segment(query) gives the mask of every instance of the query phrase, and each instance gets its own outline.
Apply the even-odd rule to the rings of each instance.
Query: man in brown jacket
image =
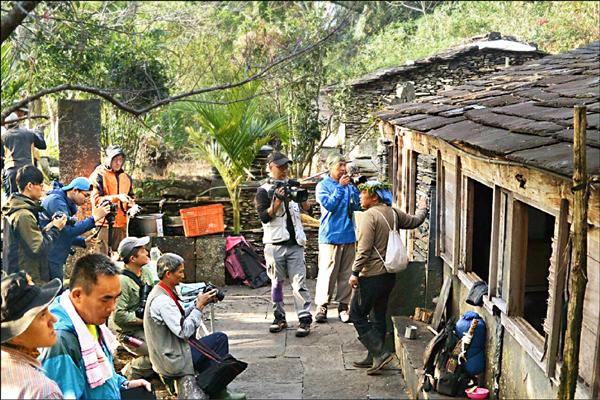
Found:
[[[384,349],[384,341],[386,330],[386,316],[388,299],[395,283],[395,274],[387,272],[382,258],[379,254],[385,255],[390,227],[394,225],[394,218],[398,219],[396,227],[403,229],[414,229],[423,223],[427,215],[427,203],[425,198],[420,198],[418,211],[414,217],[392,207],[392,196],[389,190],[390,184],[374,181],[370,181],[358,187],[361,191],[360,200],[362,208],[366,210],[358,220],[358,228],[357,249],[351,275],[348,282],[354,289],[350,307],[350,319],[353,323],[361,341],[369,351],[365,359],[354,363],[356,367],[368,368],[367,374],[372,375],[379,374],[381,369],[393,359],[393,354]],[[372,311],[372,318],[368,319]]]

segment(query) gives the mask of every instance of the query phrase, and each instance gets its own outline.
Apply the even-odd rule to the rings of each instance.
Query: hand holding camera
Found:
[[[92,213],[95,222],[97,222],[101,220],[107,215],[111,212],[111,205],[107,202],[102,202],[99,207],[95,208]]]
[[[68,222],[68,218],[66,214],[64,212],[58,211],[52,216],[50,223],[46,226],[45,231],[49,230],[53,227],[60,229],[58,230],[62,230],[67,223]]]
[[[223,300],[225,296],[224,292],[216,287],[216,286],[209,282],[204,288],[202,293],[198,294],[196,301],[196,308],[202,311],[207,304],[214,303],[218,302]]]

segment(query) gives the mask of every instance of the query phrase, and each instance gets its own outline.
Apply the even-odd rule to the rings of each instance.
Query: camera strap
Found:
[[[180,301],[176,294],[168,287],[161,281],[157,284],[167,293],[167,295],[173,299],[181,314],[183,319],[185,312],[183,308],[180,303]]]
[[[141,289],[144,285],[140,278],[134,273],[128,269],[126,268],[124,268],[121,272],[122,274],[132,279],[139,287]]]

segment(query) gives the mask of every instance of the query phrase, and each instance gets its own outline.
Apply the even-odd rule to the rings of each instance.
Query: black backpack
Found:
[[[234,248],[234,253],[235,255],[241,265],[245,275],[244,283],[252,288],[256,288],[264,286],[271,282],[267,275],[265,265],[262,259],[248,243],[244,241]]]
[[[453,354],[453,351],[460,339],[456,334],[454,330],[456,319],[453,318],[448,321],[445,328],[433,338],[427,346],[424,355],[424,362],[425,380],[430,380],[423,387],[433,387],[438,393],[449,396],[461,396],[468,387],[472,386],[472,379],[464,370],[464,364],[458,364],[457,355]]]

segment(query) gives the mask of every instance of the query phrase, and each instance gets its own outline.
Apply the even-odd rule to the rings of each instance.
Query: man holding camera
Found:
[[[117,251],[120,241],[127,236],[127,225],[128,219],[127,210],[134,205],[133,195],[133,181],[130,175],[124,172],[123,167],[125,160],[125,153],[119,145],[109,145],[106,151],[106,157],[103,164],[99,165],[90,176],[90,181],[93,187],[91,197],[92,209],[103,207],[108,203],[111,207],[111,212],[104,218],[96,223],[100,230],[98,252],[109,255],[113,251]]]
[[[79,236],[95,227],[95,223],[102,220],[109,212],[109,206],[99,207],[94,210],[91,216],[79,222],[74,218],[78,210],[78,206],[82,206],[90,198],[91,184],[86,177],[76,177],[68,185],[63,186],[58,182],[54,182],[52,190],[48,192],[42,203],[44,210],[40,217],[41,226],[43,227],[56,218],[63,216],[67,217],[67,224],[61,231],[48,253],[48,264],[50,279],[59,278],[62,283],[64,276],[64,265],[71,252],[71,246],[86,248],[87,243],[93,240],[93,235],[86,238]]]
[[[202,319],[202,313],[206,305],[217,301],[218,288],[200,293],[192,304],[185,308],[176,293],[175,289],[184,279],[184,259],[175,253],[166,253],[160,257],[157,263],[157,271],[160,281],[152,290],[148,296],[143,320],[149,354],[153,369],[160,374],[162,380],[175,380],[178,398],[193,399],[205,398],[205,395],[198,386],[194,377],[196,372],[201,372],[215,362],[199,352],[189,341],[195,340],[196,332],[201,325]],[[229,354],[229,344],[227,334],[220,332],[216,332],[198,339],[200,343],[222,358]],[[228,399],[245,399],[245,394],[230,392],[225,388],[222,392],[217,394],[213,398]]]
[[[334,289],[337,285],[336,299],[338,303],[338,315],[340,320],[345,323],[349,322],[349,305],[351,294],[351,288],[346,284],[350,275],[355,253],[355,245],[356,239],[353,214],[360,209],[360,194],[352,179],[347,173],[345,157],[338,153],[331,153],[326,160],[329,173],[316,187],[316,198],[321,207],[321,216],[319,230],[319,264],[315,300],[317,311],[315,318],[316,322],[322,323],[327,321],[327,307],[333,296]]]
[[[306,271],[304,255],[304,246],[307,242],[300,216],[300,207],[308,211],[310,207],[305,197],[299,205],[295,200],[301,200],[291,195],[289,186],[288,175],[290,160],[284,155],[278,152],[273,152],[268,158],[268,166],[271,178],[264,184],[258,188],[255,200],[257,209],[263,228],[264,253],[268,272],[272,285],[271,292],[274,314],[274,320],[269,329],[273,334],[287,328],[287,324],[283,300],[283,283],[287,277],[291,283],[296,311],[299,321],[299,326],[296,332],[296,337],[303,337],[309,335],[312,318],[310,311],[312,300],[306,284]]]
[[[143,268],[149,261],[149,254],[145,246],[149,243],[150,237],[127,237],[120,242],[118,250],[119,256],[124,263],[124,267],[120,274],[121,294],[117,300],[116,307],[109,320],[109,327],[116,335],[118,340],[122,346],[136,357],[125,365],[121,373],[129,379],[148,378],[154,374],[148,352],[143,323],[143,318],[147,297],[153,286],[152,274],[147,268]]]
[[[67,218],[63,216],[53,220],[42,229],[39,224],[39,215],[42,210],[40,202],[43,192],[42,186],[44,178],[42,172],[31,164],[20,168],[16,176],[16,181],[20,192],[12,194],[1,210],[4,218],[2,260],[3,269],[9,273],[16,272],[22,269],[28,273],[36,284],[41,285],[49,281],[49,274],[47,262],[48,252],[65,226]]]

